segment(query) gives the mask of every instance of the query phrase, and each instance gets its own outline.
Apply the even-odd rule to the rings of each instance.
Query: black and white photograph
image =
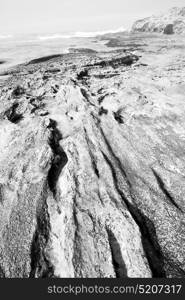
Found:
[[[184,0],[39,0],[0,0],[0,279],[14,279],[75,279],[99,279],[138,278],[179,279],[185,277],[185,4]]]

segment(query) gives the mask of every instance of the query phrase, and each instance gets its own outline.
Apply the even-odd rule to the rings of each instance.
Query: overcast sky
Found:
[[[162,12],[174,6],[185,6],[185,0],[0,0],[0,34],[52,32],[86,31],[93,31],[111,29],[115,29],[119,27],[124,27],[128,28],[136,19]]]

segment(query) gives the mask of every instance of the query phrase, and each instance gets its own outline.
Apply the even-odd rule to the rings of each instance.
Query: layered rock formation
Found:
[[[152,32],[168,34],[175,34],[173,33],[180,34],[184,34],[185,32],[185,7],[182,8],[174,7],[166,13],[158,16],[154,16],[142,19],[135,22],[132,28],[133,33],[134,32]]]
[[[177,48],[178,42],[152,40],[143,42],[144,50],[133,54],[118,50],[107,53],[82,53],[51,57],[31,62],[30,64],[18,67],[9,73],[13,74],[1,87],[0,100],[0,276],[9,278],[16,277],[174,277],[182,277],[185,273],[185,225],[184,220],[185,204],[184,200],[185,186],[185,136],[184,75],[185,57],[181,48]]]

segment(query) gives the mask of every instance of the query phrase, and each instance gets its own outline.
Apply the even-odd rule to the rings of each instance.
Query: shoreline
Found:
[[[107,34],[103,36],[99,36],[92,38],[83,38],[84,44],[85,44],[87,40],[87,46],[83,46],[77,43],[76,46],[68,45],[66,49],[64,49],[62,53],[58,54],[56,49],[52,54],[52,50],[48,51],[48,54],[44,54],[39,58],[39,53],[31,58],[25,58],[19,62],[13,61],[6,59],[0,59],[0,73],[8,71],[8,69],[13,68],[21,64],[29,63],[29,61],[34,60],[41,59],[48,56],[68,54],[70,52],[76,53],[80,52],[85,53],[86,51],[90,53],[101,52],[109,52],[109,51],[125,49],[125,51],[129,51],[131,52],[136,51],[140,51],[140,52],[144,51],[143,46],[144,48],[148,45],[143,40],[150,39],[157,39],[176,38],[176,35],[169,37],[163,35],[159,33],[127,33],[129,32],[121,34],[117,33],[117,34]],[[104,47],[102,49],[102,42]],[[88,45],[88,41],[91,43]],[[93,44],[97,44],[94,47]],[[57,47],[60,48],[60,46]]]

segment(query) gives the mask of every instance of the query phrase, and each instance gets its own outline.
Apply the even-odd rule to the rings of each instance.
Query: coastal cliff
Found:
[[[1,83],[0,96],[0,277],[10,278],[79,277],[185,277],[185,200],[185,129],[184,82],[185,52],[181,50],[185,42],[181,40],[168,41],[140,38],[140,47],[131,52],[123,49],[100,53],[84,51],[33,60],[27,64],[19,66],[1,75],[10,77]]]
[[[135,22],[132,28],[132,32],[152,32],[156,33],[173,34],[185,34],[185,7],[181,8],[175,7],[171,9],[166,13],[158,16],[153,16],[142,19]]]

